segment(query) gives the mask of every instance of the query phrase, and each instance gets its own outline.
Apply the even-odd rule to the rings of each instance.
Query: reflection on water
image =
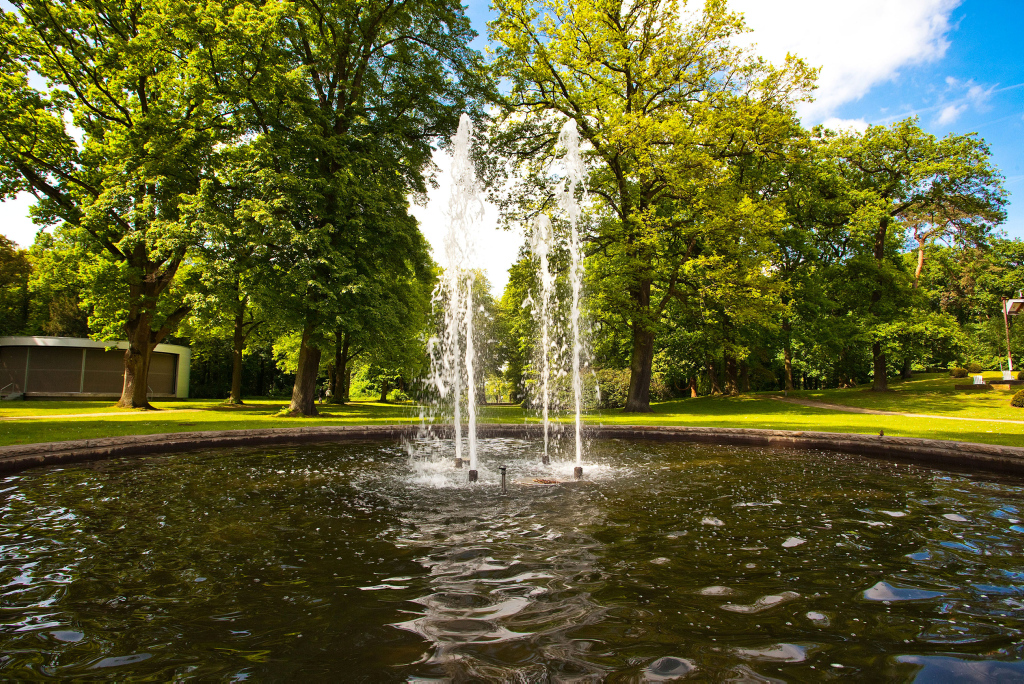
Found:
[[[835,677],[866,681],[1024,681],[1024,564],[1020,481],[985,479],[835,455],[689,445],[592,443],[584,482],[543,485],[535,482],[571,479],[572,458],[541,467],[539,443],[495,439],[481,441],[480,484],[471,487],[451,464],[451,443],[425,441],[406,448],[365,444],[221,452],[38,470],[0,479],[0,674],[3,678],[322,679],[401,681],[812,681]],[[510,493],[501,496],[499,465],[508,465]]]

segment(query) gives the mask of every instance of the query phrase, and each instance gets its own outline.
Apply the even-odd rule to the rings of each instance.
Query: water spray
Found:
[[[444,275],[434,295],[434,302],[444,307],[444,330],[437,343],[438,354],[432,357],[431,379],[440,397],[451,401],[453,409],[452,421],[455,467],[460,469],[464,460],[462,442],[462,385],[465,380],[468,427],[468,457],[471,481],[476,481],[477,456],[473,326],[473,229],[483,216],[484,207],[481,191],[476,179],[470,153],[472,133],[472,124],[468,116],[463,114],[456,134],[452,139],[452,183],[447,212],[448,228],[444,241]]]
[[[544,448],[542,462],[546,465],[550,463],[549,448],[549,433],[550,427],[549,418],[550,396],[550,349],[549,330],[551,322],[550,303],[555,278],[551,272],[548,256],[553,237],[550,219],[545,215],[539,215],[536,220],[532,243],[532,248],[540,263],[541,298],[539,312],[541,327],[541,365],[543,437]]]
[[[570,278],[572,289],[571,311],[572,357],[571,365],[575,415],[575,443],[576,465],[574,472],[576,479],[582,478],[582,381],[580,373],[581,346],[580,331],[580,306],[583,269],[578,223],[581,208],[576,196],[578,188],[582,188],[585,180],[585,167],[579,151],[579,137],[575,121],[570,119],[563,126],[559,134],[559,144],[565,148],[564,166],[565,178],[562,190],[558,193],[559,205],[568,215],[570,228],[569,250],[571,259]]]

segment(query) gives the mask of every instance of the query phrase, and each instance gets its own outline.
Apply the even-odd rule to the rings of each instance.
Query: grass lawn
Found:
[[[25,401],[0,404],[0,445],[5,445],[134,434],[325,425],[395,424],[420,421],[417,406],[361,401],[342,406],[323,405],[324,416],[313,418],[289,418],[276,415],[288,403],[284,400],[253,399],[241,407],[228,407],[213,399],[156,403],[158,411],[133,411],[118,409],[105,402],[65,402]],[[626,414],[617,410],[594,412],[585,417],[588,423],[609,424],[710,426],[864,433],[883,431],[888,435],[969,441],[1024,447],[1024,425],[848,413],[781,402],[773,399],[780,392],[747,394],[739,397],[710,397],[677,400],[656,404],[651,414]],[[956,392],[952,386],[961,380],[935,374],[918,376],[907,382],[893,381],[891,393],[874,393],[861,388],[790,392],[788,396],[864,408],[957,417],[1024,421],[1024,410],[1008,406],[1011,392],[996,390],[985,392]],[[504,406],[480,408],[480,422],[512,423],[538,420],[536,412]]]
[[[860,408],[957,417],[1014,420],[1024,420],[1024,410],[1010,406],[1009,401],[1013,394],[1024,386],[1017,386],[1010,390],[958,391],[953,387],[957,384],[972,384],[973,378],[953,379],[947,374],[919,374],[906,381],[890,381],[890,392],[872,392],[869,387],[846,389],[789,391],[789,397],[820,401]],[[987,382],[999,382],[1002,378],[1000,372],[987,372],[982,374]]]

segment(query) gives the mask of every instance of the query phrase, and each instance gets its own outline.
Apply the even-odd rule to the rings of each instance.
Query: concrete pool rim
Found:
[[[828,451],[922,464],[926,466],[979,472],[1024,475],[1024,448],[956,441],[844,433],[708,427],[601,425],[584,426],[584,438],[687,442],[709,444]],[[125,457],[178,453],[207,449],[312,443],[400,440],[417,436],[422,429],[418,424],[400,425],[326,426],[167,433],[28,444],[0,447],[0,474],[16,472],[32,468]],[[478,437],[539,438],[542,427],[537,424],[478,424]],[[432,426],[430,433],[442,438],[451,436],[451,426]]]

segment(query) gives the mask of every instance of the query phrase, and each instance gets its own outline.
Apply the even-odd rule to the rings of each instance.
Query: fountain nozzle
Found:
[[[575,466],[573,476],[575,481],[581,480],[583,475],[583,470],[582,466]]]
[[[502,465],[499,469],[501,473],[501,486],[502,494],[507,494],[506,481],[506,466]]]
[[[478,471],[476,470],[470,470],[469,473],[469,482],[477,482],[478,480]]]
[[[457,456],[454,460],[454,464],[456,469],[461,469],[462,467],[463,459],[458,457]]]

